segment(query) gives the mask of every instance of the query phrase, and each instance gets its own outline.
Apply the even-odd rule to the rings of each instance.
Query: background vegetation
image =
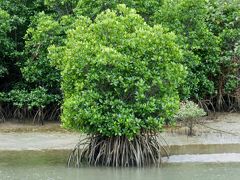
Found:
[[[88,0],[26,0],[22,1],[18,0],[0,0],[0,115],[1,119],[16,118],[20,119],[31,118],[40,121],[44,119],[58,119],[59,113],[59,107],[62,102],[63,97],[60,88],[61,75],[57,69],[52,65],[48,55],[48,47],[53,45],[58,46],[64,45],[68,30],[76,28],[76,23],[80,16],[85,16],[94,21],[97,15],[108,8],[115,9],[118,3],[124,3],[128,7],[136,9],[137,13],[143,17],[148,26],[152,27],[156,24],[160,24],[170,32],[176,33],[177,43],[181,50],[183,57],[183,63],[188,72],[185,83],[178,88],[179,93],[181,100],[190,99],[201,104],[206,110],[229,111],[239,110],[239,98],[240,89],[239,84],[240,72],[240,4],[239,0],[201,0],[197,1],[185,0],[151,0],[147,1],[141,0],[98,0],[94,1]],[[118,35],[120,41],[123,38]]]

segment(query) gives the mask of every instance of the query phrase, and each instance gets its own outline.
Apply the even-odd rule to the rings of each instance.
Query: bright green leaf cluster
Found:
[[[160,130],[165,119],[174,114],[178,107],[179,99],[177,89],[182,82],[185,75],[185,68],[181,65],[182,55],[181,51],[175,41],[176,37],[173,33],[166,32],[166,30],[158,25],[151,27],[145,23],[144,19],[136,13],[136,11],[128,8],[124,5],[119,5],[116,10],[108,10],[98,15],[94,21],[84,17],[79,17],[74,24],[72,29],[68,31],[68,36],[65,45],[59,47],[53,46],[49,48],[50,54],[49,56],[61,71],[62,79],[62,89],[64,93],[64,98],[62,120],[64,126],[82,131],[87,133],[98,134],[105,136],[126,136],[130,138],[145,131],[156,131]]]
[[[39,87],[29,92],[29,91],[22,89],[24,90],[20,90],[18,89],[10,91],[8,95],[8,101],[13,103],[13,105],[19,108],[26,108],[30,109],[35,108],[43,108],[50,104],[51,103],[59,101],[60,97],[57,95],[49,94],[45,88]]]

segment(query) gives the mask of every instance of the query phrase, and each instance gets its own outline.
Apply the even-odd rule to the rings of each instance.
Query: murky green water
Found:
[[[78,169],[76,168],[69,168],[65,167],[66,157],[66,152],[32,152],[0,152],[0,180],[73,180],[77,179],[84,180],[129,180],[153,180],[157,179],[162,180],[229,180],[239,180],[240,174],[240,163],[225,163],[221,164],[215,163],[209,163],[205,164],[201,163],[190,163],[166,164],[161,168],[120,168],[86,167]]]

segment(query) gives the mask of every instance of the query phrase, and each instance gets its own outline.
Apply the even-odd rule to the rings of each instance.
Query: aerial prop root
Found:
[[[162,137],[155,134],[147,133],[135,136],[131,141],[126,136],[104,137],[101,135],[91,135],[79,141],[71,153],[68,160],[67,165],[70,167],[79,167],[84,164],[96,166],[103,166],[124,167],[135,166],[140,167],[154,165],[160,165],[162,160],[162,155],[169,156],[169,149],[166,142]]]

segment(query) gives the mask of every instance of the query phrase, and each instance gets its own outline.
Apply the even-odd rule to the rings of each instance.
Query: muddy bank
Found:
[[[32,121],[26,120],[28,121],[20,122],[18,120],[12,119],[0,124],[0,133],[8,133],[17,132],[15,133],[22,132],[26,133],[29,132],[59,132],[66,133],[71,131],[62,128],[60,122],[45,122],[45,124],[43,125],[37,124],[33,124]]]
[[[187,133],[188,128],[184,127],[175,127],[169,128],[164,132],[161,134],[167,141],[170,145],[175,145],[198,144],[233,144],[240,143],[240,113],[233,113],[229,114],[225,113],[218,113],[216,115],[204,118],[205,119],[200,120],[200,123],[195,125],[194,130],[194,136],[188,136]]]
[[[54,132],[48,133],[44,132],[39,132],[31,133],[33,132],[30,132],[26,133],[0,133],[0,150],[55,150],[72,149],[79,140],[80,136],[78,134],[74,133],[66,133]]]
[[[190,137],[186,135],[184,127],[176,127],[170,128],[161,134],[170,146],[172,154],[190,154],[213,153],[222,153],[227,152],[236,153],[240,153],[240,113],[229,114],[223,113],[222,114],[218,114],[213,117],[209,117],[204,120],[204,125],[197,125],[195,128],[195,136]],[[79,134],[75,132],[70,132],[63,129],[59,123],[48,123],[43,126],[30,124],[23,124],[11,122],[0,123],[0,151],[15,150],[53,150],[71,150],[79,140],[81,138]]]

